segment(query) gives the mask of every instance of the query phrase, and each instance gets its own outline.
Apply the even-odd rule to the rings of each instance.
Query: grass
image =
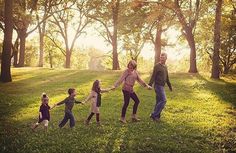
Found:
[[[105,71],[101,72],[89,71],[67,70],[56,70],[37,68],[21,68],[12,70],[13,78],[13,82],[4,84],[0,83],[0,151],[5,153],[12,152],[16,153],[20,152],[27,153],[58,152],[125,152],[129,153],[134,152],[199,152],[236,152],[236,78],[235,76],[223,77],[220,81],[209,79],[208,76],[197,74],[196,75],[184,73],[169,74],[173,85],[174,92],[166,91],[168,101],[162,115],[162,119],[160,123],[154,123],[149,119],[149,115],[153,109],[155,102],[155,95],[154,91],[149,91],[138,85],[134,86],[141,102],[139,107],[138,114],[142,121],[138,123],[131,123],[130,119],[133,101],[131,101],[127,114],[128,124],[122,126],[118,121],[122,105],[123,97],[120,88],[112,92],[103,94],[102,99],[101,115],[102,127],[97,127],[93,117],[93,123],[88,126],[84,126],[83,122],[89,113],[90,104],[82,105],[75,105],[73,110],[76,121],[76,125],[74,129],[70,129],[68,124],[62,129],[58,129],[58,123],[64,116],[63,106],[55,108],[51,112],[51,119],[48,133],[44,133],[42,125],[35,133],[31,131],[30,126],[37,121],[40,102],[40,96],[42,92],[46,92],[50,98],[49,106],[62,100],[67,96],[66,92],[69,87],[73,87],[77,89],[77,99],[82,100],[89,94],[92,84],[95,79],[101,79],[103,87],[110,87],[117,79],[121,73],[120,71]],[[143,72],[141,75],[147,83],[149,79],[149,74]]]

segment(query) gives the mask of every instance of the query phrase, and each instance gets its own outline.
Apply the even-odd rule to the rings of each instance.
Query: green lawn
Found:
[[[128,124],[123,125],[118,122],[122,105],[123,96],[121,92],[121,87],[113,92],[103,94],[102,99],[102,107],[100,107],[102,127],[97,127],[93,117],[93,123],[86,127],[83,123],[89,112],[90,104],[82,105],[75,105],[73,110],[76,120],[76,125],[74,129],[70,129],[68,124],[62,129],[58,129],[58,122],[63,118],[64,112],[64,106],[58,107],[51,111],[51,120],[48,133],[44,133],[42,125],[35,133],[29,127],[37,121],[40,102],[40,96],[42,92],[46,92],[50,98],[49,106],[64,99],[67,95],[67,89],[71,87],[76,88],[78,94],[76,99],[83,100],[89,93],[93,82],[96,78],[102,80],[102,87],[110,87],[117,80],[121,73],[120,71],[106,71],[102,72],[71,70],[55,70],[36,68],[20,68],[12,70],[13,82],[4,84],[0,83],[0,153],[15,152],[29,153],[58,152],[87,152],[125,152],[129,153],[134,152],[153,152],[158,153],[171,152],[175,153],[180,152],[236,152],[236,78],[235,76],[225,77],[220,81],[212,80],[207,76],[198,74],[194,75],[185,73],[170,74],[170,78],[173,86],[173,92],[166,91],[168,101],[163,113],[161,123],[155,123],[150,120],[149,115],[153,109],[155,102],[155,95],[154,91],[149,91],[137,84],[135,88],[141,102],[139,106],[138,114],[142,121],[138,123],[132,123],[130,119],[133,101],[130,104],[127,114]],[[142,78],[148,82],[150,74],[145,73],[141,73]]]

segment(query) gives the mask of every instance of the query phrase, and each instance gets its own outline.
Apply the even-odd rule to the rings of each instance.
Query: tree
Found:
[[[223,10],[222,15],[221,42],[220,55],[219,53],[221,63],[223,68],[223,72],[224,74],[228,74],[230,70],[236,62],[236,6],[233,5],[229,3],[229,5],[225,4]],[[228,10],[230,11],[227,11]]]
[[[78,1],[70,2],[65,2],[58,6],[54,6],[54,8],[52,8],[57,10],[61,8],[58,7],[64,7],[71,8],[67,10],[62,12],[57,12],[53,14],[53,19],[49,21],[59,29],[55,29],[51,35],[56,34],[62,35],[61,36],[64,42],[65,46],[65,48],[63,48],[59,45],[58,45],[53,37],[49,36],[48,38],[52,40],[56,47],[57,46],[62,51],[66,58],[65,63],[65,68],[70,68],[71,64],[71,57],[74,46],[76,41],[83,32],[85,28],[90,22],[89,18],[86,17],[87,14],[89,10],[86,7],[86,0],[82,0]],[[74,33],[73,37],[70,37],[71,34],[70,27],[74,27]],[[69,37],[72,38],[71,43],[69,41]],[[77,20],[73,20],[76,16]],[[75,6],[74,4],[76,4],[76,8]]]
[[[194,30],[196,26],[197,21],[199,17],[199,12],[200,12],[203,1],[199,0],[188,0],[190,1],[182,0],[168,0],[152,1],[136,0],[138,4],[139,7],[143,7],[142,6],[147,4],[154,3],[161,5],[173,11],[176,15],[182,27],[182,33],[186,39],[190,48],[190,67],[188,72],[192,73],[196,73],[198,72],[197,68],[196,59],[196,49],[194,35]]]
[[[13,45],[12,43],[12,53],[11,57],[13,57],[13,66],[16,67],[17,67],[18,58],[19,46],[19,36],[17,33],[17,37],[14,43]]]
[[[196,73],[198,72],[197,68],[196,59],[196,49],[194,35],[194,29],[196,26],[197,21],[199,17],[199,13],[201,8],[202,1],[201,0],[197,0],[193,1],[192,0],[188,1],[180,0],[174,0],[174,6],[172,10],[175,12],[179,21],[182,26],[182,33],[186,39],[190,48],[190,67],[188,72],[192,73]]]
[[[47,15],[45,15],[40,21],[36,19],[37,15],[34,13],[37,8],[38,2],[38,0],[26,1],[28,0],[18,0],[14,8],[14,28],[19,36],[20,44],[19,61],[17,65],[19,67],[23,67],[25,63],[25,48],[26,38],[32,33],[36,30],[37,30],[39,26],[55,13],[63,11],[67,9],[67,7],[65,7],[59,10],[55,10],[54,12],[49,12],[48,10]],[[48,3],[51,2],[53,4],[57,4],[61,2],[62,0],[56,2],[53,0],[49,0],[47,1]],[[32,25],[34,24],[34,21],[38,21],[36,25]],[[31,27],[31,28],[28,27],[32,26]]]
[[[19,37],[20,43],[19,60],[18,64],[16,65],[19,67],[24,67],[25,57],[25,47],[26,39],[29,34],[33,32],[34,31],[28,31],[27,32],[28,28],[32,22],[32,14],[34,9],[37,2],[38,1],[33,1],[29,2],[26,0],[21,0],[17,1],[15,6],[14,7],[14,28],[16,31]]]
[[[142,48],[143,50],[144,45],[148,39],[148,34],[150,27],[149,23],[148,25],[146,19],[148,15],[149,8],[145,8],[137,9],[132,6],[132,2],[131,4],[127,3],[125,3],[123,7],[122,12],[120,19],[122,23],[122,26],[120,26],[120,32],[122,43],[123,49],[125,49],[129,57],[130,58],[136,61],[137,61],[138,57],[140,55]]]
[[[12,45],[12,51],[11,58],[14,58],[14,60],[13,64],[16,68],[18,60],[18,56],[19,40],[19,36],[16,32],[17,35],[15,41]],[[0,11],[1,9],[0,18],[0,30],[4,31],[5,30],[4,25],[4,10],[3,1],[0,1]],[[13,6],[14,9],[12,9],[15,10],[14,5]],[[14,12],[14,11],[13,12],[14,15]],[[15,15],[12,16],[15,17],[13,16]]]
[[[151,8],[148,19],[149,24],[151,24],[151,27],[149,33],[150,41],[153,43],[154,47],[155,54],[154,61],[154,65],[159,62],[159,58],[161,53],[162,47],[164,47],[168,45],[167,42],[167,40],[162,39],[162,34],[166,31],[172,26],[176,23],[175,18],[175,14],[171,12],[170,11],[170,10],[160,5],[152,5]]]
[[[119,23],[120,5],[120,0],[93,0],[92,2],[91,0],[90,7],[94,9],[93,10],[89,15],[89,17],[100,23],[104,28],[103,30],[99,31],[101,35],[108,43],[112,45],[112,68],[113,70],[117,70],[121,68],[120,67],[118,57],[118,42],[117,44],[118,38],[117,39]]]
[[[49,67],[51,68],[58,67],[63,67],[64,65],[65,64],[61,64],[61,61],[65,60],[64,59],[64,55],[60,52],[59,48],[55,46],[53,42],[47,37],[47,34],[44,40],[44,50],[45,58],[45,62],[49,63]],[[62,45],[61,43],[56,40],[55,40],[58,45]]]
[[[37,24],[38,24],[39,42],[39,61],[38,65],[39,67],[43,67],[44,63],[44,37],[46,33],[46,28],[47,18],[49,18],[52,14],[50,13],[54,13],[52,11],[53,6],[56,6],[63,2],[61,1],[63,0],[58,1],[50,0],[40,0],[38,3],[36,15]],[[42,23],[39,22],[43,21],[42,22]]]
[[[13,24],[13,0],[5,0],[5,6],[4,17],[5,17],[4,21],[5,27],[4,34],[3,49],[2,53],[1,70],[1,74],[0,78],[2,82],[10,82],[12,81],[11,74],[11,69],[10,71],[11,63],[11,52],[12,42]]]
[[[219,53],[221,44],[220,35],[221,22],[222,6],[223,0],[217,0],[216,9],[215,18],[214,35],[214,45],[213,52],[212,63],[213,61],[212,65],[211,78],[218,79],[219,79],[220,71],[220,66],[219,64],[220,60]]]

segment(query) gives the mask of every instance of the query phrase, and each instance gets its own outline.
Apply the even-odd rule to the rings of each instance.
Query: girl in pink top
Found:
[[[96,117],[97,125],[100,125],[99,112],[99,108],[101,105],[101,93],[108,92],[113,89],[115,88],[103,89],[101,89],[100,86],[100,82],[101,81],[97,80],[93,83],[92,89],[90,95],[86,98],[84,102],[81,103],[84,103],[90,100],[91,100],[92,104],[91,102],[91,112],[86,121],[85,120],[85,124],[87,124],[88,125],[90,121],[94,114],[96,114]]]
[[[129,104],[129,103],[131,97],[134,101],[133,110],[132,121],[136,122],[141,120],[139,119],[138,119],[136,115],[139,103],[140,102],[139,99],[133,89],[136,79],[140,85],[141,84],[143,87],[147,87],[148,89],[152,89],[152,87],[145,83],[140,77],[137,71],[136,72],[137,64],[134,60],[131,60],[127,65],[128,69],[125,70],[122,75],[115,84],[114,87],[117,88],[122,82],[123,84],[122,90],[124,97],[124,103],[122,109],[121,117],[120,121],[123,123],[127,123],[126,122],[125,116],[127,108]]]

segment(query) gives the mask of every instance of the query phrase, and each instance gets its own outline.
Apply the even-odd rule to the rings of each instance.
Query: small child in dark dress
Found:
[[[48,129],[48,124],[50,120],[50,114],[49,109],[50,111],[50,106],[48,105],[49,99],[49,97],[45,94],[47,93],[43,93],[41,99],[42,104],[41,105],[39,111],[39,118],[38,122],[33,125],[32,129],[35,130],[41,122],[42,124],[43,122],[45,131],[46,133]]]

